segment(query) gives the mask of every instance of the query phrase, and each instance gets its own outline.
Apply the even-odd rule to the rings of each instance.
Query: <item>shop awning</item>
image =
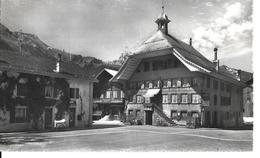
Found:
[[[148,97],[146,98],[150,97],[149,98],[153,97],[159,93],[160,89],[148,89],[147,92],[142,96],[144,97]]]

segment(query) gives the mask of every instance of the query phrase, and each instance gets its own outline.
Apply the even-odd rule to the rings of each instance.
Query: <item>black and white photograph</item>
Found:
[[[257,67],[253,66],[253,57],[256,53],[253,46],[254,40],[253,9],[255,1],[251,0],[0,0],[0,151],[5,152],[39,152],[251,152],[255,151],[255,106],[254,73]]]

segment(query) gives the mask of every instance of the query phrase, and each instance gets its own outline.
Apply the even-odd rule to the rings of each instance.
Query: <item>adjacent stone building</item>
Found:
[[[192,40],[187,44],[169,34],[168,29],[169,18],[163,11],[155,21],[157,25],[158,29],[153,35],[141,44],[125,62],[115,76],[110,81],[116,83],[122,86],[125,94],[126,102],[126,116],[139,120],[144,124],[151,124],[155,125],[164,123],[169,124],[186,124],[188,120],[196,118],[196,122],[201,126],[208,127],[221,127],[225,128],[241,126],[243,114],[243,90],[245,84],[226,71],[223,66],[219,66],[219,61],[217,58],[217,48],[214,49],[215,53],[215,57],[213,61],[207,59],[192,46]]]

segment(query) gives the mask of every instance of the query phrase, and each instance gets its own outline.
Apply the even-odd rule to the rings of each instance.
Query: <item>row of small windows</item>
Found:
[[[196,78],[183,78],[167,79],[160,81],[162,80],[147,81],[131,82],[130,85],[130,89],[140,89],[157,88],[161,88],[159,87],[168,88],[172,88],[189,87],[201,87],[203,86],[203,82],[202,78],[198,77]]]
[[[171,113],[171,118],[173,119],[177,119],[179,117],[183,119],[190,117],[197,117],[195,118],[199,117],[199,113],[196,111],[187,112],[186,110],[178,111],[176,110],[172,110]]]
[[[231,105],[231,97],[220,96],[220,105],[223,106],[227,106]],[[218,99],[217,95],[214,95],[214,101],[213,99],[214,106],[218,105]]]
[[[225,83],[220,81],[220,90],[222,91],[231,92],[231,85],[228,84],[227,83],[225,87]],[[219,86],[219,81],[218,81],[214,79],[213,82],[213,89],[218,90]],[[211,78],[209,77],[207,77],[207,88],[211,88]],[[226,90],[225,88],[226,86]]]
[[[170,94],[168,95],[162,95],[162,103],[186,103],[184,104],[191,103],[201,103],[201,95],[197,94]],[[136,95],[138,96],[134,96],[132,101],[130,102],[136,103],[134,102],[139,103],[150,103],[150,98],[148,97],[144,97],[140,95]]]
[[[181,64],[179,60],[175,59],[168,59],[164,60],[159,60],[148,62],[148,61],[143,63],[143,68],[144,66],[143,71],[145,72],[152,71],[150,70],[154,71],[166,69],[172,68],[176,68],[180,66],[180,64]],[[141,70],[139,69],[137,69],[137,72],[141,72]]]
[[[57,98],[59,94],[59,89],[53,86],[46,86],[44,89],[44,94],[45,98]],[[27,86],[26,84],[22,84],[18,83],[16,87],[16,96],[23,97],[27,96],[28,91]],[[69,92],[70,98],[74,99],[78,99],[79,97],[79,88],[70,88],[70,94]]]
[[[103,94],[101,94],[100,98],[124,98],[124,94],[123,91],[119,90],[115,91],[107,91]]]

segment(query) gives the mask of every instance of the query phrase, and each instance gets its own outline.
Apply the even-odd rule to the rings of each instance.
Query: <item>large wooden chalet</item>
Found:
[[[186,124],[188,119],[195,118],[200,126],[209,127],[221,127],[226,128],[239,126],[242,122],[243,112],[243,88],[246,85],[238,80],[240,79],[229,74],[223,66],[219,66],[219,62],[217,58],[217,49],[214,49],[215,53],[215,57],[214,61],[210,61],[195,49],[192,45],[192,40],[189,45],[185,43],[169,34],[168,31],[168,24],[170,21],[163,11],[155,21],[158,26],[158,30],[138,48],[133,53],[124,63],[117,74],[110,80],[123,87],[126,99],[126,115],[130,118],[138,119],[144,124],[152,125],[159,124],[163,122],[169,124]]]

